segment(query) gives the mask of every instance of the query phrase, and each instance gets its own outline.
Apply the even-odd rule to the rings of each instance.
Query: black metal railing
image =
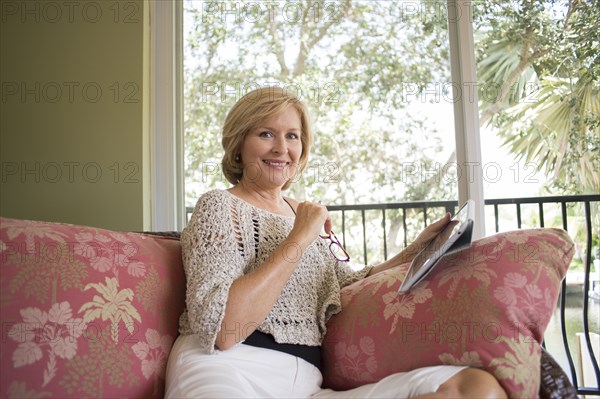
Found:
[[[577,309],[582,321],[584,342],[579,347],[581,353],[573,350],[575,336],[568,331],[566,311],[568,299],[574,294],[570,294],[566,279],[563,281],[560,298],[555,316],[559,318],[560,324],[561,347],[559,352],[563,352],[565,361],[562,365],[580,395],[600,395],[600,372],[596,355],[600,348],[595,348],[591,338],[592,333],[597,334],[600,323],[600,316],[596,306],[590,314],[591,303],[596,299],[590,297],[593,283],[600,284],[592,278],[592,252],[600,243],[598,234],[600,195],[563,196],[501,199],[485,199],[486,225],[494,227],[488,230],[487,234],[514,229],[537,227],[559,227],[567,231],[576,243],[579,253],[584,253],[586,258],[581,261],[583,265],[583,283],[580,292],[576,293],[582,309]],[[342,238],[343,244],[351,254],[359,253],[363,264],[387,259],[388,254],[406,246],[424,226],[440,217],[447,212],[454,213],[458,205],[457,201],[413,201],[392,203],[345,205],[333,205],[328,207],[333,220],[337,236]],[[596,387],[583,385],[581,354],[587,353],[596,382]],[[188,220],[194,208],[187,208]],[[591,323],[595,326],[590,326],[590,317],[594,318]],[[597,273],[599,265],[595,265]],[[555,356],[554,351],[548,350]]]

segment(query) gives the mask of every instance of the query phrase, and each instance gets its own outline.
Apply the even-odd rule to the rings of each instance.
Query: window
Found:
[[[457,174],[461,173],[455,159],[454,108],[456,100],[451,80],[447,5],[437,2],[356,1],[319,1],[253,2],[191,1],[184,2],[184,54],[185,168],[186,206],[193,207],[199,195],[211,188],[224,188],[230,186],[220,172],[221,157],[220,132],[227,110],[245,93],[257,87],[278,85],[296,93],[311,107],[315,130],[315,143],[308,166],[289,191],[291,197],[323,201],[329,205],[394,202],[416,200],[452,200],[458,197]],[[400,230],[395,225],[403,222],[399,213],[392,212],[388,215],[390,232],[397,235]],[[406,236],[388,236],[391,251],[405,244]],[[421,221],[423,216],[408,215],[408,219]],[[350,216],[346,226],[359,223]],[[372,241],[380,242],[382,238],[373,236]]]
[[[292,187],[290,195],[309,199],[321,199],[330,204],[348,204],[430,199],[457,199],[454,153],[453,105],[447,27],[447,9],[444,4],[382,1],[291,1],[275,3],[259,2],[186,1],[184,5],[185,59],[185,149],[186,205],[192,206],[200,194],[210,188],[229,186],[220,173],[220,130],[227,110],[247,91],[267,85],[279,85],[296,93],[310,106],[314,121],[316,140],[308,167]]]
[[[598,60],[597,21],[600,13],[592,2],[514,1],[474,2],[475,49],[477,60],[482,138],[496,141],[497,145],[482,148],[488,172],[484,179],[486,198],[591,193],[598,193],[600,178],[597,172],[600,137],[599,118],[600,100],[598,96]]]

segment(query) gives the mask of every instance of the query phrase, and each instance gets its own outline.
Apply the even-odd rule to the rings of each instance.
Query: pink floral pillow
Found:
[[[406,295],[397,292],[407,269],[407,265],[380,273],[342,289],[342,311],[328,322],[328,330],[323,346],[324,385],[334,389],[343,390],[379,380],[390,374],[426,366],[442,364],[465,365],[484,369],[492,373],[511,397],[537,397],[540,383],[540,343],[556,304],[560,286],[574,252],[573,243],[565,231],[556,229],[533,229],[502,233],[476,241],[471,247],[445,258],[423,282]]]
[[[181,261],[181,248],[178,240],[133,233],[121,233],[81,226],[0,218],[1,300],[2,344],[0,397],[110,397],[163,398],[166,359],[178,330],[178,318],[184,306],[185,279]]]

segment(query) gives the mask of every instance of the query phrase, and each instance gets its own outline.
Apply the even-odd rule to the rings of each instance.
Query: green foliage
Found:
[[[226,2],[216,1],[186,2],[186,60],[184,73],[186,202],[191,206],[206,189],[229,186],[220,172],[221,149],[221,127],[229,108],[246,92],[259,86],[280,85],[297,92],[311,109],[316,138],[308,166],[288,195],[301,199],[320,199],[329,204],[375,203],[456,198],[456,179],[441,176],[439,167],[454,161],[453,154],[439,159],[446,149],[429,111],[424,111],[426,103],[435,101],[419,95],[440,82],[450,82],[447,16],[443,2],[349,1],[320,2],[311,0],[264,3]],[[600,97],[598,81],[600,74],[598,27],[600,20],[600,8],[595,0],[564,1],[548,0],[496,0],[472,3],[480,105],[481,124],[494,127],[512,153],[534,164],[553,179],[548,191],[567,193],[600,192],[598,181],[600,174]],[[389,254],[412,240],[421,227],[420,220],[409,226],[408,238],[400,236],[401,214],[390,213],[387,233]],[[362,236],[361,215],[347,215],[348,236]],[[367,245],[368,259],[381,258],[381,237],[371,237]],[[369,229],[378,222],[368,222]]]
[[[517,2],[503,1],[482,4],[476,14],[475,25],[477,32],[477,51],[480,88],[497,88],[493,96],[481,95],[482,121],[495,127],[512,153],[528,162],[534,162],[539,170],[553,177],[550,189],[562,193],[600,193],[600,40],[597,27],[600,20],[600,8],[596,1],[574,1],[569,3],[547,0],[522,0]]]
[[[424,21],[419,13],[407,13],[401,2],[359,1],[315,2],[307,0],[281,2],[267,14],[266,7],[238,9],[238,13],[221,13],[222,2],[186,3],[186,12],[194,23],[188,40],[185,89],[186,182],[196,182],[186,187],[187,202],[191,205],[206,188],[227,186],[220,172],[220,130],[227,111],[238,98],[250,89],[271,84],[277,84],[298,92],[312,110],[316,138],[308,168],[291,189],[291,195],[300,198],[326,198],[328,203],[381,202],[402,199],[449,199],[455,197],[455,187],[444,182],[425,181],[420,174],[408,175],[401,165],[414,163],[426,169],[435,168],[433,157],[443,150],[441,141],[425,115],[418,114],[409,109],[404,88],[407,84],[422,89],[432,82],[449,79],[449,68],[445,16]],[[289,10],[302,10],[301,15],[282,11]]]

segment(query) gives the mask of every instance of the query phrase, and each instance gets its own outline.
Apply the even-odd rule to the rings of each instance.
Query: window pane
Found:
[[[497,1],[473,3],[475,19],[475,43],[478,65],[478,76],[485,198],[503,198],[559,194],[600,193],[600,176],[597,172],[600,161],[600,105],[598,52],[600,48],[598,40],[597,23],[600,13],[593,2],[537,1]]]
[[[311,109],[316,137],[308,167],[292,187],[289,195],[297,198],[320,199],[329,204],[377,203],[408,200],[455,199],[457,195],[454,162],[453,103],[450,80],[446,6],[437,2],[352,1],[218,2],[214,1],[185,1],[185,139],[186,203],[190,207],[202,193],[211,188],[229,186],[220,172],[220,130],[227,110],[246,92],[258,87],[278,85],[297,93]]]

